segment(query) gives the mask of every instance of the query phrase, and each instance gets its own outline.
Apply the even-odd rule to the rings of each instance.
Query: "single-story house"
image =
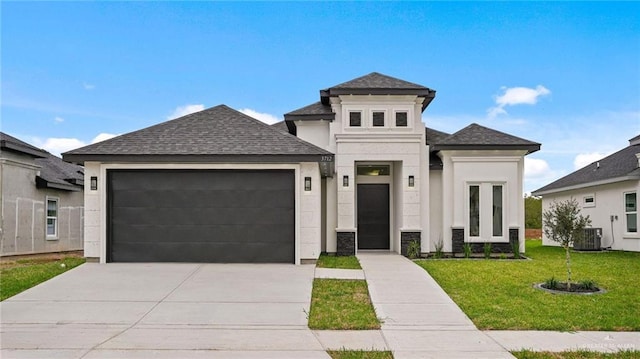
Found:
[[[284,122],[270,126],[224,105],[214,107],[62,154],[65,160],[84,165],[86,176],[91,179],[85,186],[85,255],[106,262],[172,261],[177,262],[273,262],[302,263],[315,261],[321,253],[355,254],[357,250],[382,250],[403,253],[411,241],[419,243],[422,253],[430,253],[441,243],[445,252],[461,252],[464,243],[472,243],[475,251],[481,251],[484,242],[491,242],[495,251],[524,250],[524,221],[523,182],[524,156],[540,149],[540,144],[474,124],[451,135],[424,127],[421,115],[435,97],[434,89],[377,73],[373,73],[321,90],[319,101],[285,114]]]
[[[592,227],[601,229],[600,247],[617,250],[640,251],[640,234],[638,230],[640,223],[638,213],[638,203],[640,191],[640,135],[628,140],[630,145],[600,160],[590,164],[533,192],[533,195],[542,196],[542,203],[543,211],[547,211],[554,200],[559,202],[573,198],[581,204],[581,213],[589,216],[592,221]],[[543,245],[558,245],[553,242],[543,235]]]
[[[1,205],[0,240],[0,256],[83,250],[83,231],[84,200],[83,167],[66,162],[60,158],[9,135],[0,132],[0,201]]]

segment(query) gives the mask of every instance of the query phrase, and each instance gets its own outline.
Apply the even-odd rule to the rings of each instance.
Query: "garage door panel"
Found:
[[[122,171],[108,171],[109,199],[109,261],[121,262],[294,262],[295,218],[294,172],[290,170],[251,171],[203,170],[144,170]]]
[[[118,196],[114,200],[113,205],[117,207],[135,207],[142,203],[148,203],[152,200],[156,208],[183,208],[187,207],[204,208],[216,208],[268,206],[278,208],[289,208],[294,197],[290,190],[225,190],[162,190],[128,189],[120,191]]]

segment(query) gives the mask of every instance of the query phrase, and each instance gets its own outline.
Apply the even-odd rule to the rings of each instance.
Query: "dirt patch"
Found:
[[[541,239],[542,237],[542,229],[525,229],[525,238],[528,239]]]

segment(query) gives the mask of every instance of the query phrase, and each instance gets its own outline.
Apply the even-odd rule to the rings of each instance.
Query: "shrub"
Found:
[[[491,255],[491,244],[490,242],[486,242],[483,247],[484,253],[484,255],[485,259],[489,259]]]
[[[469,243],[464,243],[463,247],[464,255],[465,258],[470,258],[471,252],[471,244]]]
[[[557,279],[554,278],[556,277],[552,277],[549,279],[545,280],[544,284],[544,288],[551,289],[557,289],[559,285],[559,283]]]
[[[421,247],[419,242],[415,240],[413,240],[408,244],[407,251],[407,257],[411,259],[415,259],[420,257],[421,253]]]
[[[590,290],[595,290],[597,289],[597,285],[595,281],[593,280],[588,279],[580,281],[578,283],[583,289]]]
[[[443,243],[442,238],[438,238],[440,239],[435,243],[435,258],[442,258],[443,256]]]

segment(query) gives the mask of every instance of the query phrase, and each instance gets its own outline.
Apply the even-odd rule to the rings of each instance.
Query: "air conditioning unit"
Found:
[[[590,251],[601,250],[602,228],[585,228],[583,238],[579,240],[574,241],[573,246],[574,250]]]

